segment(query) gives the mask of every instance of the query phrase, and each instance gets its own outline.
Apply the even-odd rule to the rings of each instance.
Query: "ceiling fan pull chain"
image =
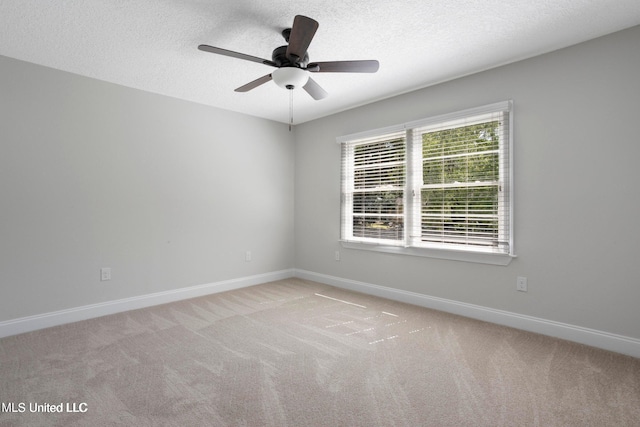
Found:
[[[290,99],[289,105],[290,115],[289,130],[291,133],[293,122],[293,90],[291,89],[289,89]]]

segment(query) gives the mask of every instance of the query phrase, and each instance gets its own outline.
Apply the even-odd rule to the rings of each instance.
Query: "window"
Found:
[[[398,253],[501,264],[507,264],[513,256],[511,158],[512,103],[509,101],[374,131],[338,138],[342,146],[342,160],[341,239],[345,246]]]

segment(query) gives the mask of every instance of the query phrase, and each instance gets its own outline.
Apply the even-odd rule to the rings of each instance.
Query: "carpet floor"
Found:
[[[640,359],[488,323],[366,295],[300,279],[289,279],[45,329],[0,339],[0,426],[368,426],[640,426]]]

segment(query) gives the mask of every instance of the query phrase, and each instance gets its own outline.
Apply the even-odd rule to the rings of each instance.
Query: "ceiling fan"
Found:
[[[319,26],[318,22],[305,16],[297,15],[294,19],[293,26],[282,31],[283,36],[288,45],[278,47],[273,51],[271,60],[261,58],[204,44],[198,46],[199,50],[264,64],[277,68],[273,72],[237,88],[235,92],[246,92],[272,80],[279,86],[291,90],[301,87],[317,101],[324,98],[329,94],[309,76],[309,72],[340,72],[363,73],[375,73],[379,67],[379,62],[375,60],[366,60],[315,62],[310,63],[307,50]]]

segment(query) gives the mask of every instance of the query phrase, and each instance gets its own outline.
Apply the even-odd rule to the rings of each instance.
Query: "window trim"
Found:
[[[342,247],[346,248],[402,255],[416,256],[458,261],[507,266],[515,256],[514,235],[513,148],[513,100],[500,102],[440,115],[396,125],[337,137],[336,142],[340,144],[359,139],[376,137],[388,133],[403,131],[407,132],[407,164],[415,161],[416,154],[412,152],[410,139],[413,129],[426,127],[438,124],[454,125],[463,121],[471,116],[478,116],[499,111],[509,111],[508,118],[509,127],[508,131],[507,162],[508,177],[506,181],[509,211],[508,223],[509,237],[509,253],[487,251],[467,246],[459,248],[449,244],[443,244],[442,248],[435,244],[428,246],[407,246],[408,242],[406,238],[404,244],[396,245],[378,241],[354,241],[342,239],[342,222],[343,210],[342,187],[340,201],[341,234],[340,241]],[[404,213],[414,208],[412,197],[405,197]],[[407,175],[406,188],[408,190],[414,177]],[[415,215],[407,215],[404,220],[417,219]],[[413,224],[406,223],[404,228],[408,230]],[[341,188],[344,183],[341,176]]]

